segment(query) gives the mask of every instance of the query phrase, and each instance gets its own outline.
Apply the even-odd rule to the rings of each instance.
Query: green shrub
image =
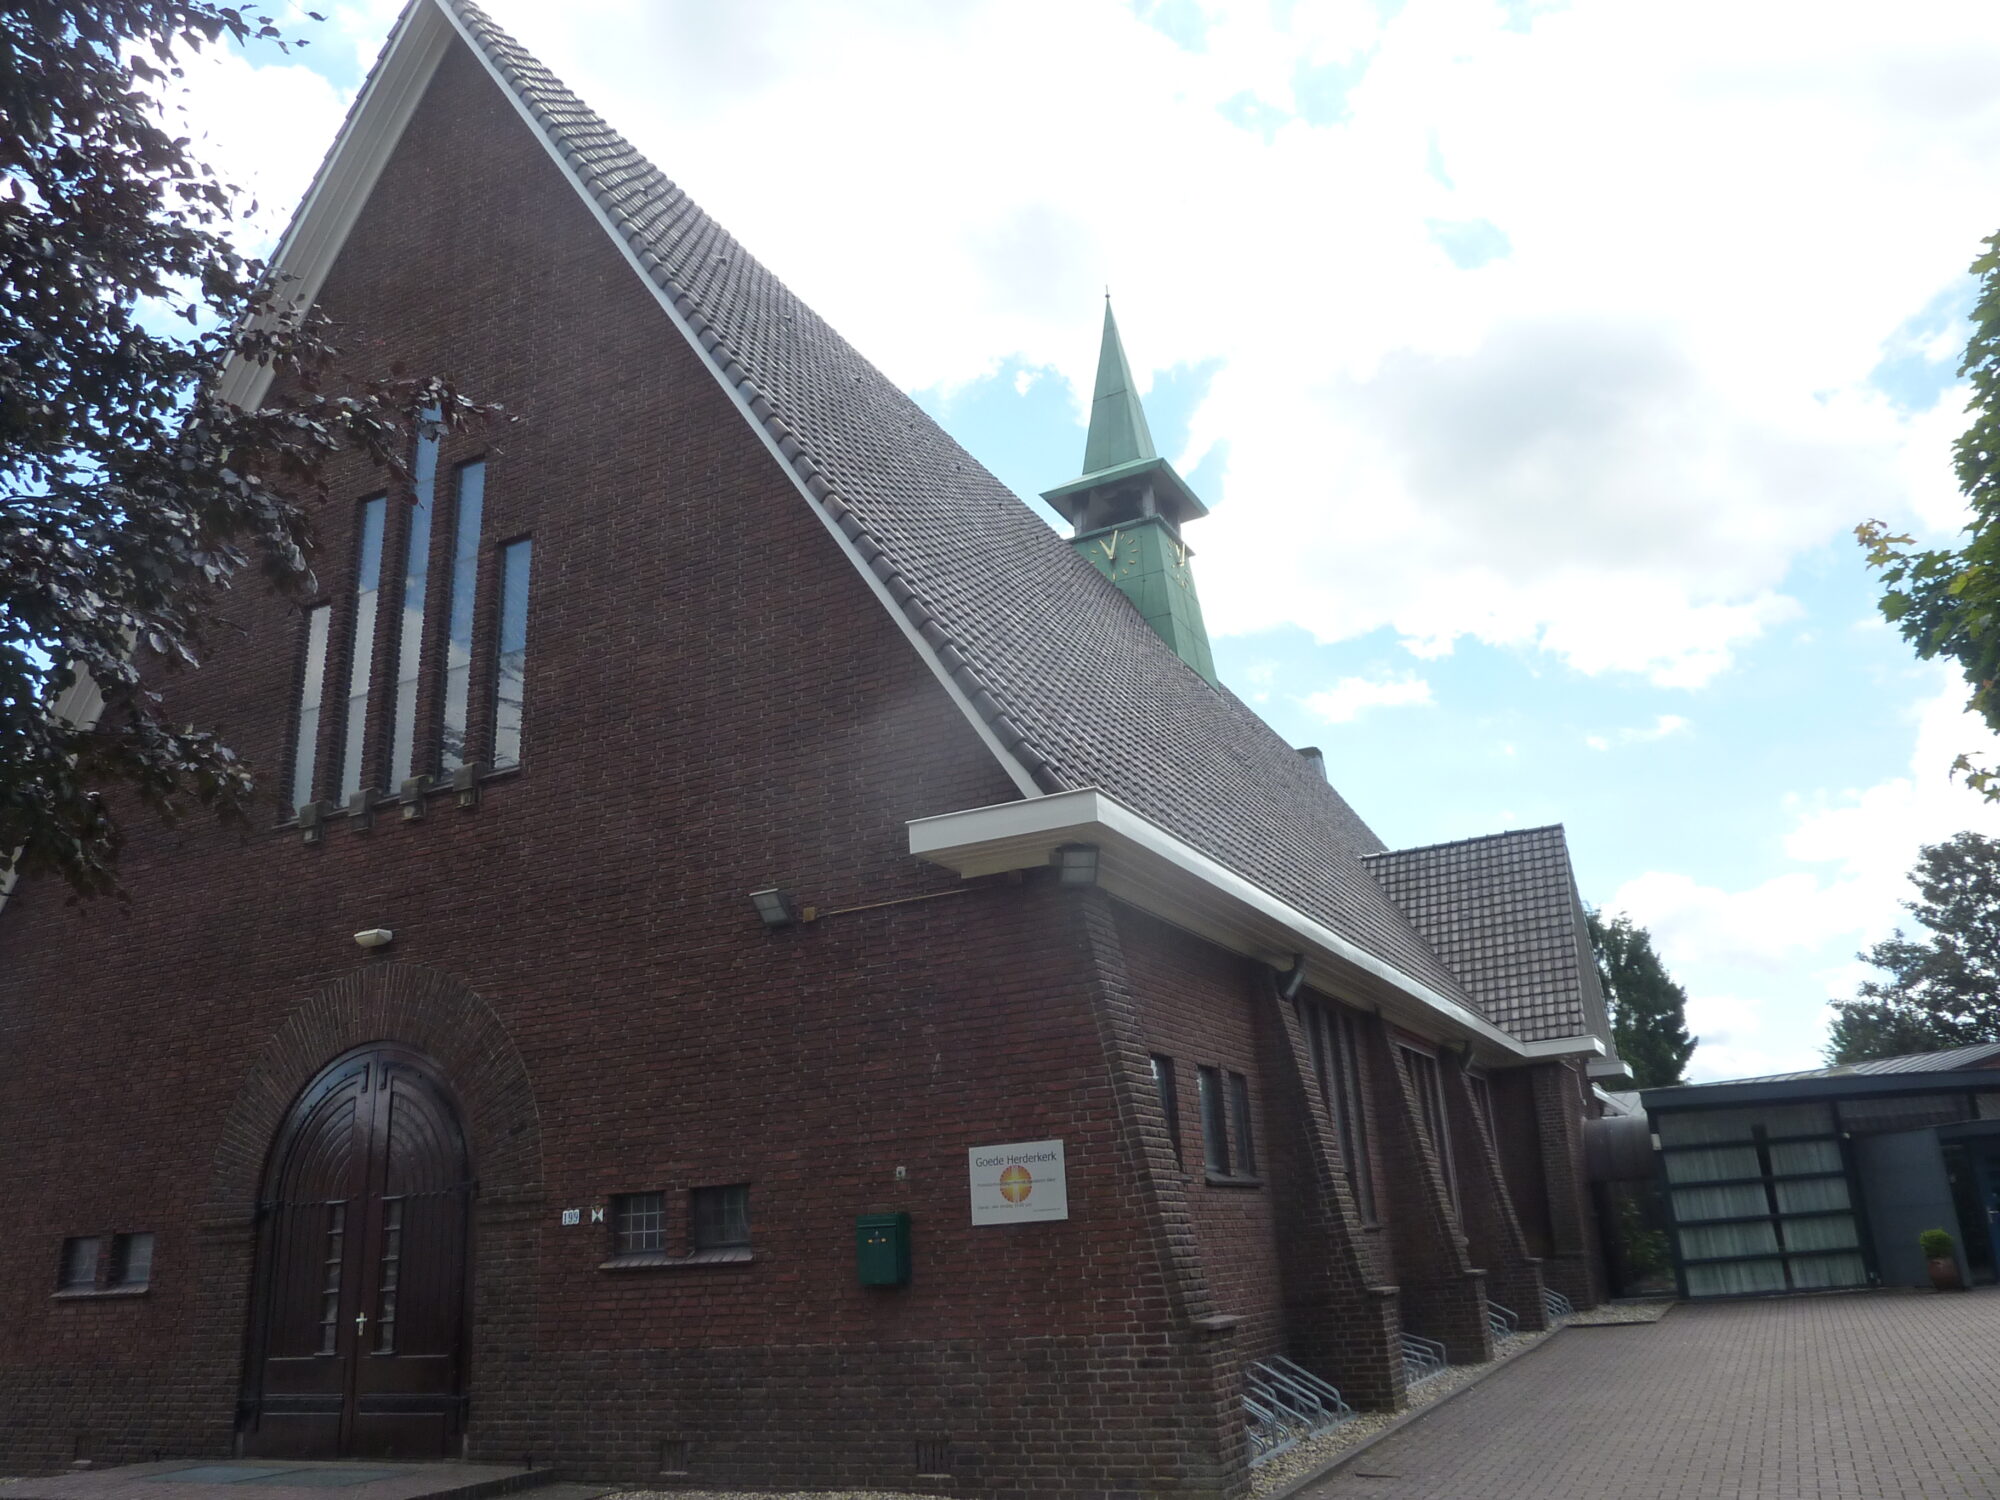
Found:
[[[1921,1250],[1926,1259],[1952,1259],[1955,1255],[1955,1241],[1949,1233],[1942,1229],[1931,1229],[1921,1232],[1919,1239]]]

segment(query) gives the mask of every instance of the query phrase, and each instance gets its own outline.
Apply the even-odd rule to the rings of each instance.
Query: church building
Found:
[[[1559,827],[1388,851],[1332,785],[1321,754],[1287,744],[1216,676],[1196,588],[1202,500],[1155,449],[1109,306],[1081,472],[1048,475],[1060,536],[469,0],[410,0],[275,258],[335,322],[345,377],[430,370],[519,417],[506,430],[422,440],[407,485],[345,458],[316,517],[318,595],[298,603],[246,588],[202,669],[157,678],[176,716],[221,729],[275,793],[255,827],[135,825],[120,866],[130,901],[72,905],[56,883],[23,880],[0,913],[0,1474],[184,1455],[495,1459],[650,1487],[878,1487],[977,1497],[1240,1497],[1273,1437],[1270,1372],[1306,1371],[1356,1409],[1399,1407],[1412,1383],[1604,1295],[1581,1142],[1596,1079],[1620,1073]],[[225,393],[261,400],[270,372],[234,368]]]

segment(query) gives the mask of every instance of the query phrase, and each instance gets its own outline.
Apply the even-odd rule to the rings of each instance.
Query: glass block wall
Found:
[[[1849,1178],[1831,1105],[1799,1104],[1738,1109],[1661,1113],[1656,1119],[1676,1244],[1690,1298],[1861,1286],[1869,1282]]]

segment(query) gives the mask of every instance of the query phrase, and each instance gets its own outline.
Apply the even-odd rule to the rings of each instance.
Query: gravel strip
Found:
[[[1606,1304],[1570,1315],[1564,1322],[1572,1326],[1594,1326],[1657,1323],[1677,1304],[1672,1300]]]
[[[1474,1365],[1453,1366],[1408,1391],[1406,1406],[1400,1411],[1371,1411],[1362,1413],[1326,1434],[1299,1444],[1251,1471],[1251,1496],[1263,1496],[1320,1466],[1395,1422],[1439,1400],[1503,1363],[1537,1346],[1557,1330],[1553,1328],[1516,1335],[1497,1342],[1495,1361]]]

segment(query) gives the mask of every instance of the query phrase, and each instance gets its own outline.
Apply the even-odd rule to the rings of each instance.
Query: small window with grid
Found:
[[[666,1249],[665,1194],[658,1192],[617,1195],[613,1199],[613,1248],[616,1255],[663,1253]]]
[[[747,1248],[751,1242],[748,1206],[748,1184],[725,1186],[695,1188],[691,1194],[692,1249],[697,1253],[714,1250]]]
[[[115,1288],[134,1289],[149,1285],[155,1236],[149,1232],[119,1234],[113,1237],[107,1285]]]
[[[57,1289],[61,1291],[80,1291],[95,1288],[101,1241],[99,1236],[77,1236],[66,1238],[63,1242],[58,1270]]]

